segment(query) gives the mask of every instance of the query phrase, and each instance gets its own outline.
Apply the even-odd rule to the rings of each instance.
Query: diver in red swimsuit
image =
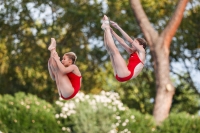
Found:
[[[108,17],[105,14],[102,20],[103,23],[101,27],[104,31],[104,40],[105,46],[110,56],[111,62],[114,70],[114,74],[116,78],[119,82],[124,82],[136,77],[142,70],[144,66],[145,58],[145,50],[147,43],[143,38],[137,38],[133,40],[118,24],[112,21],[109,21]],[[114,43],[113,37],[115,38],[130,55],[128,65],[126,65],[126,62],[121,55],[118,50]],[[119,30],[123,36],[131,45],[131,47],[129,47],[123,39],[116,34],[110,26],[110,24],[115,28]]]
[[[48,62],[48,67],[49,73],[52,79],[56,81],[57,88],[60,95],[63,99],[68,100],[72,98],[79,92],[81,85],[81,81],[82,79],[81,74],[78,67],[75,64],[75,62],[77,58],[75,53],[71,52],[65,53],[63,56],[62,61],[60,61],[60,57],[58,55],[56,51],[56,42],[54,38],[51,38],[51,43],[48,49],[51,53],[51,56]]]

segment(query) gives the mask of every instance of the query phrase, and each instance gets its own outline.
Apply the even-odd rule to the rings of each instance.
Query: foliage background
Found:
[[[85,94],[99,94],[101,90],[118,92],[123,103],[130,107],[142,113],[146,113],[151,114],[153,108],[155,93],[155,79],[153,75],[154,71],[152,65],[151,53],[147,48],[147,59],[143,72],[135,79],[126,83],[119,83],[114,79],[113,72],[108,55],[103,45],[103,33],[100,27],[103,14],[107,14],[110,18],[118,23],[127,33],[133,37],[141,37],[143,36],[132,13],[128,0],[111,0],[107,1],[85,0],[61,1],[55,0],[38,0],[34,1],[20,0],[6,0],[0,2],[0,89],[0,95],[9,94],[14,95],[18,92],[31,93],[53,104],[58,98],[58,93],[54,82],[50,79],[47,68],[47,62],[49,57],[49,53],[47,49],[51,37],[56,38],[58,46],[57,50],[60,56],[69,51],[74,51],[78,57],[77,63],[83,75],[83,85],[81,89]],[[176,93],[173,100],[171,111],[177,113],[184,111],[193,114],[197,114],[200,107],[200,93],[199,89],[200,84],[199,80],[193,77],[193,73],[199,73],[200,67],[199,63],[200,61],[200,37],[199,27],[200,13],[199,15],[200,7],[199,0],[194,0],[189,2],[182,22],[173,40],[170,53],[171,69],[171,77],[174,83],[176,89]],[[169,20],[176,6],[177,0],[173,1],[163,0],[141,0],[143,7],[155,29],[161,31]],[[127,58],[127,55],[121,47],[116,43],[124,58]]]
[[[18,132],[25,133],[47,133],[45,132],[53,133],[57,132],[74,133],[82,133],[86,132],[91,133],[135,133],[164,133],[162,132],[171,133],[199,133],[200,129],[199,125],[200,123],[200,117],[196,115],[191,115],[185,112],[179,113],[171,113],[169,117],[164,121],[162,125],[158,126],[155,125],[152,115],[147,114],[143,114],[135,109],[131,109],[124,105],[120,100],[119,94],[115,92],[108,92],[102,91],[97,95],[86,95],[80,91],[75,98],[69,101],[66,101],[61,99],[57,100],[53,106],[49,103],[41,99],[34,95],[30,94],[26,95],[25,93],[21,92],[16,93],[15,96],[8,95],[0,96],[0,133],[14,133]]]

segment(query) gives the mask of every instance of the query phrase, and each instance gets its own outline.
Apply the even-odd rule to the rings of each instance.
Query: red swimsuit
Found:
[[[72,85],[74,89],[74,93],[69,97],[66,98],[62,96],[62,93],[61,96],[64,100],[68,100],[72,98],[77,94],[80,89],[81,83],[81,76],[78,76],[71,72],[67,74],[68,77],[71,82]]]
[[[143,65],[143,63],[139,58],[136,52],[134,54],[133,52],[130,56],[129,60],[128,65],[127,64],[128,69],[131,73],[129,76],[125,77],[118,77],[117,73],[116,76],[115,76],[118,81],[122,82],[130,80],[133,76],[134,74],[134,70],[137,65],[141,62]]]

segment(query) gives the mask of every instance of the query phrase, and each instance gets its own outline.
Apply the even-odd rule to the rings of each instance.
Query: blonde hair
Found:
[[[67,57],[72,60],[72,64],[75,64],[77,57],[75,53],[73,52],[68,52],[63,55],[69,56]]]

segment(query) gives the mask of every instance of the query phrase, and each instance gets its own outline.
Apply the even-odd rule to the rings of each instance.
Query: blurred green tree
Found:
[[[119,92],[124,103],[133,108],[139,110],[144,113],[152,113],[155,100],[154,98],[156,93],[156,79],[154,75],[153,60],[153,56],[151,56],[150,49],[147,49],[147,59],[144,70],[137,78],[126,83],[119,83],[114,79],[113,72],[110,61],[103,44],[103,33],[100,27],[101,25],[100,21],[103,14],[107,14],[110,18],[118,23],[127,33],[133,37],[142,37],[144,36],[137,24],[136,18],[131,17],[133,14],[128,0],[110,0],[105,3],[105,1],[97,1],[75,0],[71,1],[45,0],[38,0],[30,2],[25,0],[18,1],[10,0],[5,1],[0,1],[0,52],[0,93],[3,94],[9,93],[10,94],[20,91],[28,92],[36,95],[51,102],[58,98],[58,95],[55,83],[50,79],[47,68],[47,63],[49,56],[47,48],[50,42],[50,38],[53,37],[57,39],[57,49],[58,53],[61,57],[65,52],[74,51],[78,57],[77,64],[80,68],[83,78],[83,82],[81,90],[87,93],[99,93],[102,89],[107,90],[111,90]],[[178,62],[182,63],[187,57],[183,50],[189,50],[191,53],[190,57],[195,57],[195,67],[199,72],[199,59],[198,48],[199,41],[198,20],[199,16],[198,12],[200,7],[197,3],[195,6],[186,10],[186,14],[183,19],[183,22],[178,30],[176,35],[172,41],[170,56],[170,61]],[[193,97],[198,91],[191,76],[188,75],[188,71],[182,75],[172,68],[171,71],[178,76],[175,87],[177,91],[172,104],[172,110],[179,111],[185,110],[195,114],[198,110],[196,107],[197,99]],[[158,2],[155,0],[142,0],[141,3],[146,13],[154,28],[160,33],[168,22],[176,6],[177,1],[171,1],[163,0]],[[191,92],[185,97],[189,102],[188,106],[193,104],[191,111],[187,110],[190,108],[183,108],[184,104],[179,97],[187,92]],[[120,46],[119,48],[121,52],[126,59],[127,55]],[[196,0],[190,3],[194,4]],[[189,33],[193,33],[192,37]],[[179,79],[181,83],[177,82]],[[193,98],[191,101],[189,97]],[[183,76],[184,74],[189,76]]]
[[[74,51],[78,56],[77,66],[79,66],[83,76],[83,83],[82,90],[89,93],[92,89],[96,93],[102,89],[102,83],[106,84],[106,74],[102,72],[101,67],[103,60],[101,60],[105,53],[102,49],[102,46],[94,45],[96,43],[100,43],[95,39],[99,36],[101,30],[97,30],[97,27],[100,27],[100,16],[102,16],[102,3],[86,1],[40,1],[40,0],[32,2],[24,1],[17,1],[9,0],[1,2],[2,11],[0,15],[1,21],[1,44],[0,42],[1,50],[0,55],[2,58],[1,68],[0,85],[2,88],[0,92],[4,94],[7,93],[14,94],[15,92],[22,91],[36,94],[40,97],[50,101],[57,99],[58,95],[54,95],[57,91],[55,84],[49,77],[47,69],[47,62],[49,57],[49,53],[47,50],[47,46],[49,45],[51,36],[52,37],[56,38],[58,45],[57,49],[60,56],[69,51]],[[87,9],[93,10],[92,12]]]

